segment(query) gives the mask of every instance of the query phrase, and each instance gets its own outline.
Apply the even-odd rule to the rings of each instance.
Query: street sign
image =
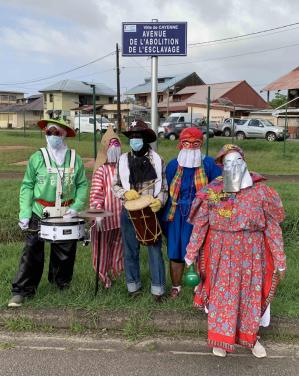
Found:
[[[122,56],[187,56],[187,22],[149,22],[145,23],[141,22],[124,22],[122,25]]]

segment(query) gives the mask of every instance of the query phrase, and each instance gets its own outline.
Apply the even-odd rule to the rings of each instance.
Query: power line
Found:
[[[115,51],[113,51],[103,56],[91,61],[87,63],[70,69],[66,71],[55,74],[45,77],[28,81],[19,82],[9,83],[0,83],[1,86],[7,86],[20,85],[34,83],[43,81],[61,76],[83,68],[90,65],[102,60],[105,59],[105,58],[115,54]]]
[[[241,38],[252,35],[255,35],[265,33],[271,31],[277,30],[285,28],[292,26],[299,25],[299,21],[295,23],[280,26],[278,27],[272,28],[250,33],[238,35],[237,36],[229,37],[218,39],[207,41],[201,42],[197,42],[188,44],[188,46],[191,46],[202,45],[217,42],[224,41]]]
[[[185,62],[180,62],[182,63],[177,62],[166,64],[162,64],[159,66],[169,66],[176,65],[195,64],[205,62],[213,61],[217,60],[221,60],[238,57],[246,56],[255,54],[259,54],[278,50],[299,46],[299,42],[295,44],[287,45],[286,46],[282,46],[275,48],[261,50],[257,51],[253,51],[245,53],[238,54],[226,56],[222,56],[218,57],[205,59],[201,60]]]
[[[219,42],[217,42],[213,43],[213,42],[201,45],[196,45],[190,46],[189,44],[189,47],[210,47],[222,45],[232,43],[246,41],[251,39],[262,38],[268,37],[272,35],[295,30],[299,28],[299,26],[285,30],[276,31],[263,35],[255,35],[247,37],[245,37],[241,39],[235,39]]]

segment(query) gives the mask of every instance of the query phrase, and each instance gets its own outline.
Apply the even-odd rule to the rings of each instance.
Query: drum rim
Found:
[[[150,204],[152,200],[152,196],[150,195],[141,195],[138,199],[126,201],[124,204],[125,209],[129,211],[137,211],[142,210],[148,207],[149,207]],[[143,206],[138,208],[128,209],[127,205],[128,206],[131,207],[132,204],[137,201],[142,201],[140,200],[144,200],[144,204]]]
[[[58,219],[56,218],[46,218],[48,219],[41,220],[41,226],[59,226],[63,227],[70,226],[75,226],[83,224],[85,224],[85,220],[81,218],[78,218],[76,221],[70,222],[65,221],[61,222],[47,222],[47,220],[52,219]]]

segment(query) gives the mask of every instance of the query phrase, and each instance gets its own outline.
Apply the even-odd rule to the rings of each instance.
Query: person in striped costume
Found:
[[[121,153],[121,144],[118,135],[114,132],[112,127],[109,127],[102,139],[96,161],[92,180],[92,184],[90,192],[90,208],[102,209],[114,213],[111,217],[104,218],[101,223],[93,227],[92,232],[93,264],[95,271],[97,263],[97,256],[99,253],[99,278],[102,282],[105,288],[111,288],[111,279],[115,279],[123,270],[123,245],[120,228],[120,214],[122,206],[121,200],[113,195],[111,188],[116,166]],[[100,252],[97,251],[100,247]]]
[[[203,156],[200,149],[203,142],[203,134],[198,128],[186,128],[180,133],[179,146],[180,151],[178,157],[170,161],[166,168],[166,176],[169,189],[169,197],[163,215],[163,225],[167,240],[167,245],[168,255],[170,262],[170,274],[172,282],[171,298],[177,298],[181,291],[181,283],[184,270],[186,248],[189,242],[193,226],[187,222],[192,203],[197,191],[209,182],[221,174],[221,170],[215,163],[213,158],[208,156]]]

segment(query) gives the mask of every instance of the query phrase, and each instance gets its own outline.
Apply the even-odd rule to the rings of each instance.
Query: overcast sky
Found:
[[[34,80],[64,71],[85,63],[114,51],[116,42],[121,43],[121,22],[147,22],[155,18],[161,21],[188,21],[188,43],[201,42],[249,33],[284,25],[299,22],[299,1],[295,0],[112,0],[50,0],[46,1],[28,0],[0,0],[0,90],[5,89],[17,90],[32,94],[59,80],[68,78],[100,83],[116,88],[115,66],[115,55],[109,57],[89,66],[58,78],[31,84],[1,85],[5,83],[13,83]],[[189,48],[187,57],[167,57],[159,58],[159,76],[195,72],[207,83],[221,82],[237,80],[246,80],[258,91],[265,85],[299,65],[299,24],[283,31],[261,35],[227,43],[217,43],[213,45]],[[150,77],[150,58],[137,57],[120,58],[122,92],[144,81],[144,77]],[[298,46],[287,47],[294,44]]]

